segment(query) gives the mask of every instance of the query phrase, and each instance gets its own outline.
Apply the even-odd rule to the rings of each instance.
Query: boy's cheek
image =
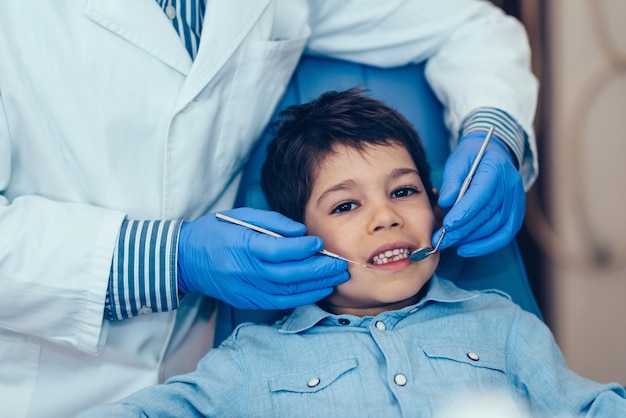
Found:
[[[437,202],[439,196],[438,189],[434,188],[432,190],[435,196],[435,202],[432,206],[433,211],[435,218],[435,229],[440,229],[443,225],[443,221],[444,215],[443,211],[436,201]]]
[[[442,228],[444,216],[443,211],[440,206],[436,204],[434,208],[433,209],[435,217],[435,223],[434,221],[435,226],[434,230]]]

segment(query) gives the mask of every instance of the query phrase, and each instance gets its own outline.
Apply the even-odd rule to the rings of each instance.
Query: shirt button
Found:
[[[350,324],[350,320],[346,318],[339,318],[338,321],[340,325],[348,325]]]
[[[166,16],[170,19],[174,19],[176,16],[176,10],[172,5],[168,5],[165,9]]]
[[[382,331],[386,330],[386,328],[385,324],[381,321],[376,321],[375,326],[377,329]]]
[[[403,374],[399,373],[394,376],[394,381],[398,386],[402,386],[406,385],[407,381],[407,377]]]
[[[151,308],[145,306],[138,310],[138,314],[141,315],[149,314],[153,312]]]
[[[420,309],[417,307],[412,308],[409,312],[411,314],[412,314],[418,311]]]
[[[307,385],[309,388],[313,388],[319,385],[320,383],[320,379],[318,378],[312,378],[308,381]]]
[[[467,355],[467,357],[473,361],[478,361],[479,359],[479,355],[473,352],[468,352]]]

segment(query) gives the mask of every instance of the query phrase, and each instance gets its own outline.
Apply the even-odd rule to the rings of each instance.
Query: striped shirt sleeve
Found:
[[[524,154],[524,150],[527,138],[525,131],[520,126],[515,119],[500,109],[488,107],[482,107],[475,110],[466,117],[462,124],[459,137],[461,138],[469,133],[477,131],[487,131],[492,125],[495,126],[494,135],[505,143],[511,151],[514,157],[514,162],[519,169]]]
[[[122,320],[146,313],[171,311],[178,308],[179,302],[177,287],[177,256],[178,236],[182,221],[149,221],[123,220],[118,239],[118,244],[113,256],[105,305],[105,316],[112,320]]]
[[[131,221],[125,220],[122,225],[118,239],[118,245],[113,257],[105,303],[105,316],[112,320],[122,320],[146,313],[170,311],[179,307],[179,300],[177,286],[177,254],[178,236],[182,221]],[[158,4],[172,23],[193,60],[198,51],[206,0],[157,0]]]

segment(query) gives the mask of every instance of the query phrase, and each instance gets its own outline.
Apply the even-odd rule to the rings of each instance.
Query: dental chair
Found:
[[[366,94],[386,102],[401,112],[415,127],[424,143],[431,168],[433,187],[440,188],[444,163],[449,153],[449,134],[444,124],[442,105],[434,95],[424,76],[424,64],[385,69],[377,68],[330,59],[303,56],[273,117],[286,107],[310,101],[327,90],[343,90],[356,86],[362,87]],[[441,277],[451,280],[463,289],[498,289],[510,295],[514,301],[524,309],[542,318],[537,302],[532,292],[518,246],[515,240],[501,250],[484,256],[472,258],[462,258],[457,255],[455,248],[443,250],[437,274]],[[235,206],[245,206],[262,209],[269,209],[260,185],[260,175],[267,145],[272,136],[271,124],[259,141],[244,171]],[[237,324],[248,321],[269,323],[281,318],[288,311],[258,311],[237,309],[219,302],[214,346],[216,346],[233,331]]]

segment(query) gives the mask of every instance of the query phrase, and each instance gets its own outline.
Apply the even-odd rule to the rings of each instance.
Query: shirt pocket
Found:
[[[493,389],[501,389],[509,386],[507,374],[506,360],[504,347],[492,347],[482,342],[472,341],[462,343],[446,341],[447,342],[420,343],[420,348],[425,356],[432,372],[431,378],[435,387],[455,388],[472,390]]]
[[[273,405],[275,411],[308,411],[317,416],[323,416],[330,407],[336,408],[346,401],[346,397],[354,401],[354,394],[362,392],[360,380],[355,374],[357,370],[357,361],[354,356],[349,358],[327,363],[320,362],[316,367],[308,365],[299,370],[292,370],[288,373],[282,374],[270,379],[268,383]]]
[[[308,31],[304,36],[283,40],[268,40],[248,39],[244,41],[235,54],[227,72],[232,72],[232,86],[224,107],[224,120],[220,130],[216,161],[222,172],[231,173],[237,171],[256,141],[261,135],[285,89],[308,41]]]

